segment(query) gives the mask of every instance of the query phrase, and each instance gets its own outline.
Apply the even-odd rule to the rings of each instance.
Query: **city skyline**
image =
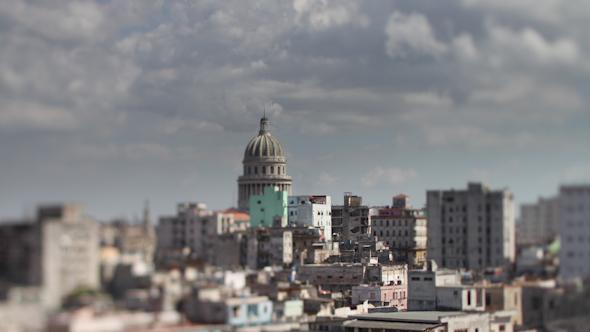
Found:
[[[469,181],[487,181],[494,190],[508,187],[515,196],[515,206],[558,194],[560,184],[590,183],[590,118],[587,83],[590,74],[590,48],[584,23],[590,16],[590,6],[583,3],[483,1],[441,1],[424,3],[355,1],[330,3],[297,0],[289,3],[261,2],[55,1],[40,4],[23,1],[1,5],[0,50],[0,179],[3,194],[0,203],[0,219],[18,219],[44,202],[83,202],[86,212],[104,222],[119,217],[140,218],[146,198],[150,201],[153,223],[162,215],[173,215],[178,201],[204,202],[212,211],[237,206],[236,178],[241,174],[245,145],[257,134],[259,121],[266,109],[272,135],[282,143],[287,157],[287,173],[293,177],[293,195],[331,195],[334,204],[341,204],[344,191],[363,197],[364,205],[390,205],[393,195],[408,194],[415,209],[425,205],[427,190],[464,188]]]

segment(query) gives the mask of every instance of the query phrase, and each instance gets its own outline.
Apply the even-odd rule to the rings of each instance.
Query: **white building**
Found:
[[[436,261],[439,266],[450,268],[464,268],[476,270],[482,270],[492,267],[508,267],[515,261],[515,224],[513,196],[508,189],[493,191],[489,189],[488,185],[480,183],[469,183],[467,190],[427,191],[427,198],[428,238],[427,253],[427,259]]]
[[[586,278],[590,276],[590,185],[569,185],[560,187],[560,234],[561,238],[560,269],[561,276],[566,280],[576,278]]]
[[[555,236],[559,233],[559,200],[556,196],[552,198],[540,198],[536,204],[522,204],[520,208],[519,243],[524,244],[544,244],[549,243],[554,240]]]
[[[320,230],[326,242],[332,242],[332,213],[331,196],[312,196],[288,196],[288,223],[293,226],[300,227],[316,228]]]
[[[52,308],[58,307],[65,296],[75,291],[84,290],[100,290],[100,275],[99,238],[98,223],[82,216],[82,206],[75,204],[68,205],[45,206],[39,207],[39,220],[42,230],[42,284],[44,294],[43,298],[45,306]]]
[[[408,271],[408,300],[407,305],[409,311],[432,311],[437,309],[437,287],[446,286],[457,286],[461,284],[461,278],[458,270],[443,269],[439,269],[435,261],[428,261],[422,270],[412,270]]]

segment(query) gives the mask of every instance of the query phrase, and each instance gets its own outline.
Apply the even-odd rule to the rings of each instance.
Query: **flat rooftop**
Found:
[[[424,323],[431,324],[440,323],[441,317],[457,316],[466,314],[465,312],[455,311],[407,311],[405,312],[387,312],[371,313],[363,315],[358,315],[348,316],[351,318],[364,321],[367,320],[374,321],[397,322]]]

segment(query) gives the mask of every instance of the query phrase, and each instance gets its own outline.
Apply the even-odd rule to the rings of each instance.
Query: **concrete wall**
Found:
[[[474,332],[490,332],[490,313],[484,313],[478,314],[472,313],[474,314],[470,314],[454,316],[450,315],[446,317],[442,317],[441,321],[447,323],[447,331],[451,332],[453,331],[457,332],[461,331]]]
[[[408,311],[431,311],[436,309],[436,296],[435,275],[435,271],[409,271],[408,276]]]
[[[436,291],[437,303],[437,310],[447,310],[470,311],[485,311],[485,290],[481,288],[469,287],[437,287]]]

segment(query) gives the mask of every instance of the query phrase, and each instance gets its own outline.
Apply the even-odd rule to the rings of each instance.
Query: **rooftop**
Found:
[[[373,313],[362,315],[354,315],[349,317],[359,320],[385,321],[388,322],[400,322],[423,323],[430,323],[435,324],[440,323],[442,317],[465,315],[465,312],[455,311],[449,311],[445,312],[441,311],[409,311],[405,312],[389,312]]]

